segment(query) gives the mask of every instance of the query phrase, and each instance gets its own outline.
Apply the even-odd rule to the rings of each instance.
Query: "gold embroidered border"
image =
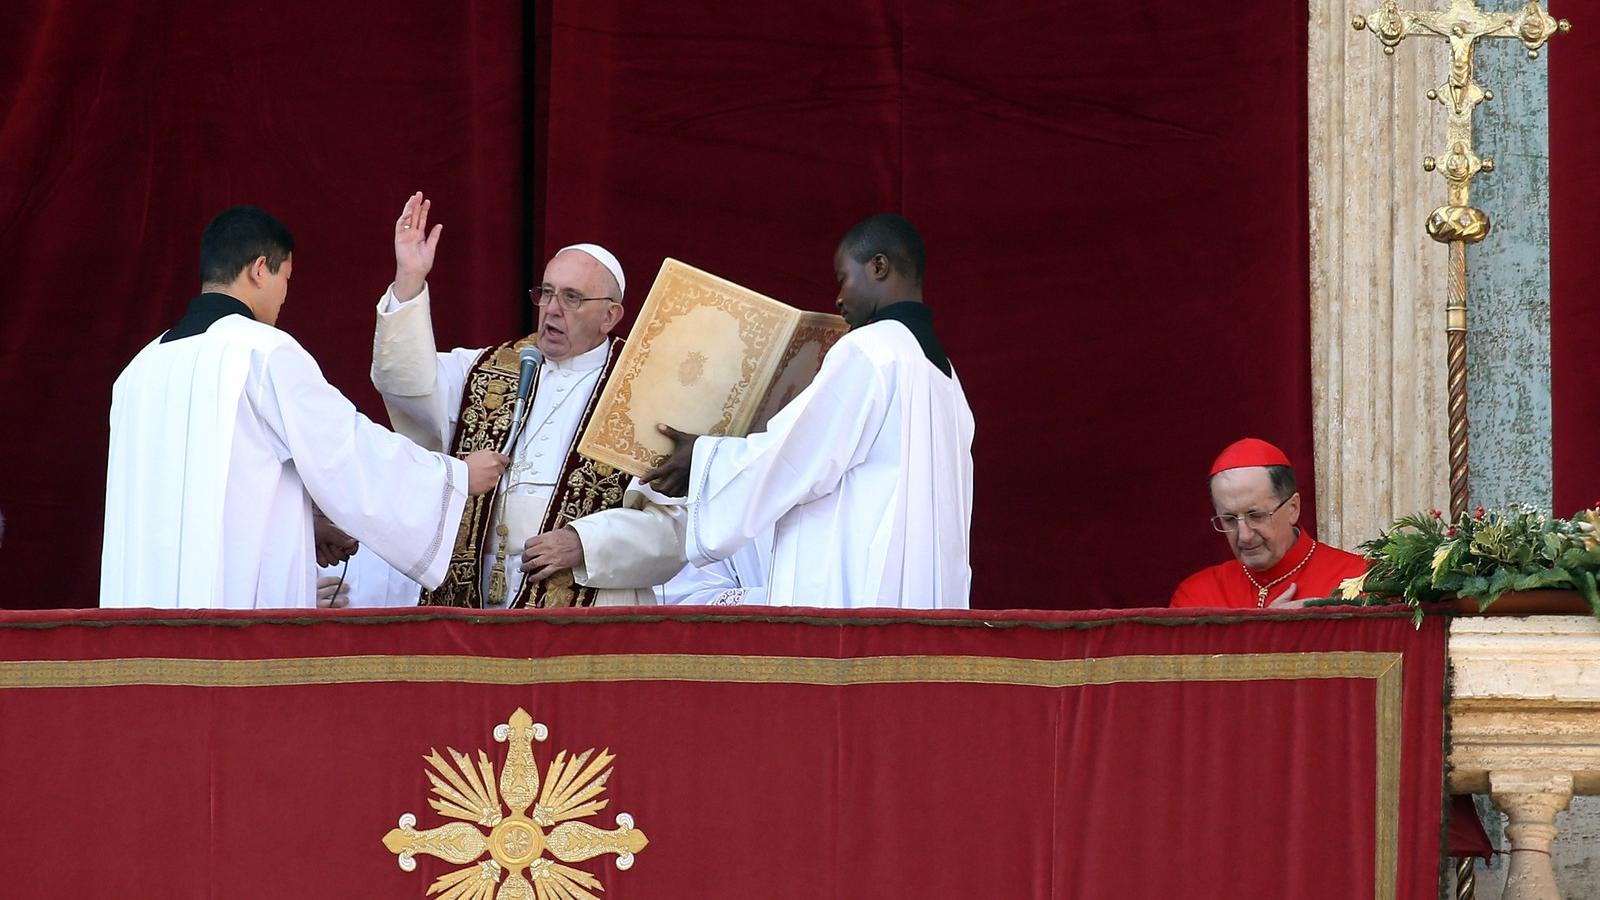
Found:
[[[1395,898],[1397,889],[1398,846],[1401,770],[1400,750],[1403,734],[1402,658],[1400,654],[1393,654],[1393,663],[1376,677],[1375,692],[1376,718],[1376,809],[1375,887],[1374,898]]]
[[[1302,653],[1120,656],[1069,660],[1049,660],[980,656],[888,656],[849,658],[670,654],[573,655],[533,659],[466,656],[406,656],[386,655],[232,660],[143,657],[113,659],[0,661],[0,689],[134,686],[250,687],[395,682],[513,685],[582,682],[669,681],[836,686],[897,683],[961,683],[1053,688],[1122,683],[1207,681],[1226,682],[1345,678],[1370,679],[1375,683],[1376,727],[1376,784],[1375,898],[1393,900],[1397,887],[1402,721],[1402,655],[1390,652],[1337,651]]]

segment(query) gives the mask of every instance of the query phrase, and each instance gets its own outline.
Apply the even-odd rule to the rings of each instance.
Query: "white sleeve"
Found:
[[[459,412],[466,376],[483,350],[458,348],[445,353],[437,352],[432,326],[430,293],[426,285],[418,296],[403,303],[394,296],[392,284],[378,303],[371,374],[372,382],[381,394],[395,430],[428,449],[447,450]]]
[[[828,353],[813,383],[773,417],[766,431],[739,438],[702,437],[695,443],[687,501],[686,560],[700,566],[729,557],[757,536],[768,533],[782,516],[796,506],[831,493],[846,472],[863,461],[887,415],[894,386],[888,380],[890,370],[878,368],[847,336]]]
[[[740,587],[731,567],[724,561],[717,561],[704,567],[686,566],[676,575],[657,589],[657,599],[662,605],[733,605],[743,603],[746,590]]]
[[[280,452],[289,457],[314,504],[345,531],[411,579],[433,589],[443,580],[467,498],[468,476],[464,461],[424,450],[409,440],[372,423],[324,378],[312,357],[292,342],[269,351],[255,395],[249,399],[268,429],[281,443]]]
[[[668,581],[683,568],[682,505],[655,502],[652,491],[640,490],[639,480],[635,479],[625,494],[623,507],[597,512],[568,523],[578,534],[583,548],[584,562],[573,569],[574,581],[587,587],[608,588],[650,588]]]
[[[702,567],[688,565],[669,581],[656,589],[658,603],[678,605],[768,605],[767,579],[773,534],[769,531],[760,535],[727,559],[713,562]]]

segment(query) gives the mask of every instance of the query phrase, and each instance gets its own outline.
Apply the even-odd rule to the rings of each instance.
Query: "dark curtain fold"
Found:
[[[210,217],[232,203],[258,204],[280,218],[296,235],[294,278],[279,325],[306,345],[331,381],[379,421],[387,420],[368,379],[374,304],[393,275],[392,226],[408,193],[421,188],[437,198],[434,221],[446,223],[434,277],[439,341],[479,346],[519,333],[525,298],[522,161],[524,143],[522,16],[518,4],[500,2],[363,4],[360,10],[304,0],[257,4],[80,2],[10,4],[0,23],[0,265],[8,278],[0,302],[0,396],[11,435],[0,444],[0,508],[8,522],[0,552],[0,605],[19,607],[94,605],[97,594],[110,387],[127,360],[178,318],[198,289],[199,236]]]
[[[591,0],[553,3],[544,251],[581,239],[608,242],[630,269],[636,302],[662,257],[675,256],[803,308],[833,308],[831,255],[839,235],[863,215],[901,211],[923,230],[929,253],[926,299],[977,416],[973,602],[974,606],[1111,607],[1164,605],[1182,577],[1229,554],[1209,525],[1205,473],[1214,454],[1233,439],[1254,434],[1281,443],[1297,467],[1313,524],[1306,176],[1306,16],[1279,3],[1251,0],[1224,16],[1182,0],[1126,5],[991,3],[980,7],[864,0],[819,5],[714,3],[662,6]]]
[[[1566,4],[1556,14],[1573,14],[1574,31],[1552,39],[1549,49],[1551,204],[1550,239],[1551,302],[1551,366],[1554,496],[1556,512],[1563,515],[1600,503],[1600,379],[1595,378],[1594,349],[1600,334],[1600,302],[1596,301],[1600,279],[1600,255],[1594,252],[1591,230],[1599,226],[1600,172],[1593,163],[1593,149],[1600,141],[1600,122],[1594,114],[1593,86],[1600,75],[1600,36],[1588,12],[1594,7]]]
[[[1178,0],[1129,5],[996,3],[973,9],[872,0],[816,5],[552,3],[386,4],[356,12],[295,0],[265,8],[111,3],[35,2],[0,19],[0,264],[11,278],[0,301],[0,397],[17,433],[0,448],[0,506],[10,522],[0,560],[10,607],[92,604],[97,576],[109,388],[121,366],[179,314],[193,290],[197,238],[210,214],[235,201],[265,205],[297,232],[296,276],[282,323],[366,411],[382,415],[366,377],[372,305],[390,277],[389,229],[408,191],[427,190],[446,229],[433,279],[441,345],[479,345],[518,333],[526,320],[525,275],[559,245],[592,239],[615,249],[628,269],[636,309],[663,257],[675,256],[802,307],[831,309],[833,242],[856,219],[881,209],[905,212],[926,234],[930,258],[927,299],[976,413],[975,606],[1110,607],[1164,604],[1177,580],[1228,553],[1206,524],[1205,468],[1220,446],[1249,433],[1278,441],[1297,465],[1308,501],[1312,482],[1305,200],[1305,15],[1257,0],[1224,17]]]

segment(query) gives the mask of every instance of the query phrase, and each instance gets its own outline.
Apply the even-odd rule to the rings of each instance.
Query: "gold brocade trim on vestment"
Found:
[[[1271,680],[1369,679],[1375,684],[1375,898],[1394,900],[1397,888],[1401,769],[1402,654],[1393,652],[1330,651],[1303,653],[1134,655],[1064,660],[979,656],[884,656],[848,658],[680,654],[618,654],[515,658],[452,655],[415,656],[385,655],[237,660],[142,657],[116,659],[0,661],[0,689],[133,686],[254,687],[392,682],[512,685],[646,681],[837,686],[906,683],[984,684],[1055,688],[1134,683],[1218,682],[1237,683]]]
[[[501,449],[513,426],[512,417],[519,376],[518,352],[535,341],[531,337],[490,348],[479,355],[466,375],[456,428],[449,447],[451,454],[462,458],[479,449]],[[467,497],[445,577],[437,589],[422,591],[419,606],[483,607],[480,585],[481,558],[499,491],[498,487],[491,494]]]
[[[518,384],[521,348],[535,344],[533,335],[483,351],[467,374],[451,452],[459,458],[479,449],[501,449],[512,427],[511,417]],[[566,450],[567,455],[540,527],[541,533],[562,527],[574,519],[620,505],[628,480],[627,474],[578,456],[575,449],[618,357],[622,340],[609,341],[607,357]],[[499,486],[491,493],[468,498],[446,575],[438,589],[423,592],[419,605],[483,608],[482,579],[484,552],[492,547],[491,526],[503,487]],[[535,584],[525,579],[507,607],[591,606],[597,591],[575,584],[568,569]],[[511,549],[506,564],[516,566],[520,547]],[[537,393],[537,379],[530,397]]]

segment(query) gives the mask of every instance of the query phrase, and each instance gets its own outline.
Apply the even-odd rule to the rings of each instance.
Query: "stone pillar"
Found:
[[[1573,778],[1571,773],[1543,771],[1493,771],[1489,776],[1492,801],[1511,819],[1506,831],[1511,843],[1510,863],[1503,900],[1560,900],[1551,853],[1551,843],[1558,832],[1554,823],[1555,815],[1568,806],[1573,793]]]
[[[1448,506],[1444,311],[1447,249],[1428,238],[1423,219],[1445,199],[1445,180],[1422,170],[1421,160],[1444,146],[1446,115],[1424,92],[1446,81],[1449,54],[1441,41],[1407,41],[1390,57],[1371,33],[1351,28],[1352,7],[1343,0],[1312,0],[1310,7],[1308,72],[1311,289],[1311,355],[1319,538],[1347,549],[1368,539],[1400,514]]]
[[[1493,506],[1515,502],[1550,509],[1553,495],[1550,346],[1548,55],[1531,61],[1518,41],[1481,41],[1476,58],[1477,79],[1494,93],[1494,100],[1479,107],[1475,137],[1479,155],[1496,160],[1496,169],[1473,180],[1472,204],[1486,211],[1494,224],[1489,238],[1468,250],[1468,407],[1470,427],[1469,484],[1472,502]],[[1550,53],[1567,52],[1559,40],[1551,44]],[[1510,8],[1503,2],[1481,4],[1487,8]]]

